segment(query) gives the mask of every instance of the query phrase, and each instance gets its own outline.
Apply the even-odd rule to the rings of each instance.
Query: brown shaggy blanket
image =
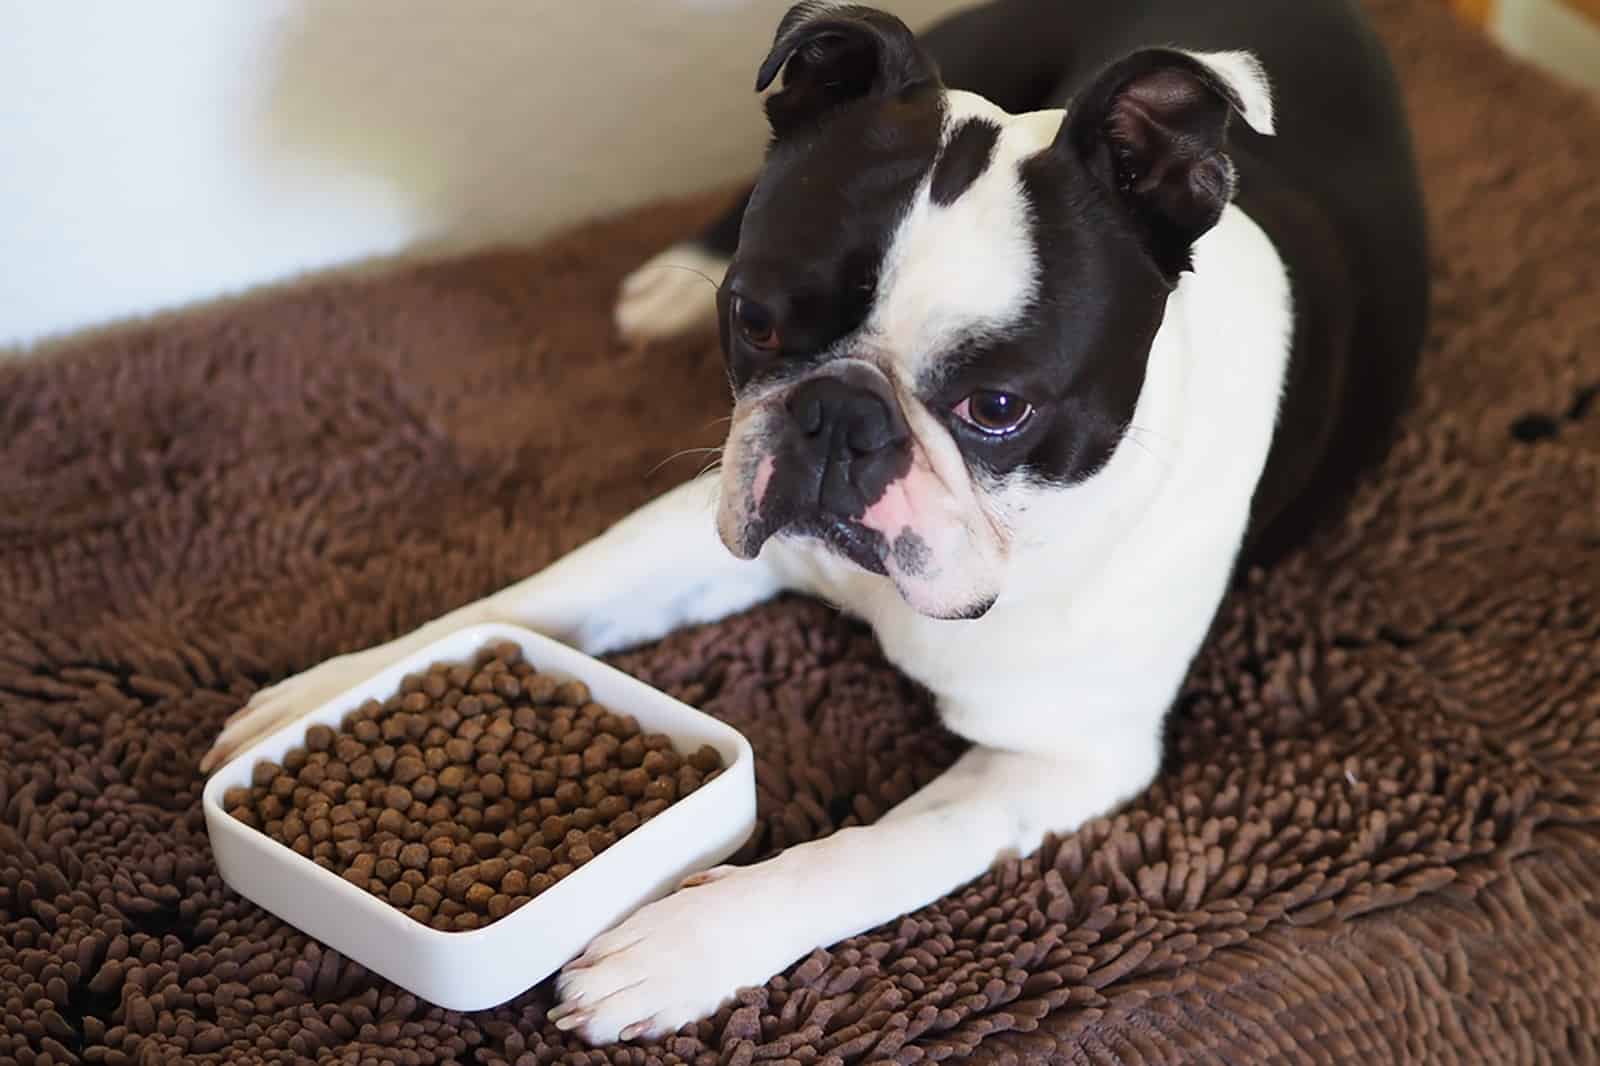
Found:
[[[1600,1059],[1600,649],[1600,119],[1589,100],[1513,64],[1428,2],[1372,0],[1410,91],[1435,223],[1438,307],[1419,398],[1397,446],[1345,515],[1273,571],[1242,574],[1176,708],[1165,772],[1129,809],[1002,867],[927,909],[814,956],[710,1018],[654,1046],[586,1050],[545,1023],[549,986],[476,1016],[433,1010],[241,900],[218,880],[202,823],[196,762],[224,717],[259,687],[337,653],[389,638],[535,570],[695,470],[673,452],[715,441],[726,394],[711,346],[625,352],[608,337],[608,302],[623,271],[706,215],[710,202],[660,207],[544,245],[270,293],[243,303],[91,338],[0,372],[0,1063],[700,1063],[1580,1062]],[[751,856],[878,816],[957,754],[920,693],[884,664],[869,634],[814,603],[789,599],[617,658],[623,667],[739,726],[758,751],[761,825]]]

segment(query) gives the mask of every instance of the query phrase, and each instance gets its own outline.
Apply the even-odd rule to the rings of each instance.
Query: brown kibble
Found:
[[[409,808],[414,801],[414,797],[410,791],[402,786],[393,785],[383,791],[381,798],[384,805],[395,810],[403,811]]]
[[[385,883],[386,886],[398,880],[401,870],[399,863],[395,859],[385,858],[380,858],[375,865],[374,870],[375,877]]]
[[[412,756],[397,758],[391,772],[391,778],[395,784],[408,785],[422,776],[427,770],[425,763],[419,758]]]
[[[485,798],[491,801],[496,800],[505,794],[506,788],[505,780],[497,773],[487,773],[480,778],[479,789]]]
[[[645,795],[650,802],[660,801],[663,805],[662,809],[677,799],[677,791],[674,779],[669,776],[662,776],[652,780],[646,790]],[[640,805],[642,811],[644,805]]]
[[[641,767],[627,771],[621,776],[620,787],[624,795],[635,799],[644,796],[650,784],[650,774]]]
[[[486,859],[478,864],[478,877],[481,882],[491,885],[498,886],[509,871],[508,861],[502,858],[495,857]]]
[[[555,697],[560,704],[572,707],[577,707],[589,703],[591,699],[590,691],[587,685],[580,681],[570,681],[560,685],[556,690]]]
[[[403,867],[420,870],[425,867],[427,862],[431,856],[428,847],[418,843],[411,843],[403,847],[398,856],[398,860]]]
[[[646,753],[642,739],[635,735],[623,741],[618,750],[618,759],[624,767],[636,767],[641,765]]]
[[[556,878],[551,872],[541,872],[530,879],[529,896],[537,896],[555,884]]]
[[[476,882],[477,875],[476,866],[468,866],[456,870],[448,876],[446,883],[446,894],[449,899],[460,901],[464,899],[469,888]]]
[[[381,738],[381,731],[377,723],[370,719],[363,719],[355,724],[351,730],[352,736],[363,744],[369,746],[374,744]]]
[[[391,806],[380,812],[376,820],[376,828],[384,832],[398,834],[403,832],[407,825],[407,816]]]
[[[387,775],[391,770],[397,757],[394,747],[388,744],[383,744],[373,749],[372,754],[377,767],[378,771]]]
[[[248,788],[240,786],[236,786],[225,791],[222,800],[223,807],[231,813],[234,809],[247,805],[251,800],[251,794]]]
[[[696,769],[703,773],[709,773],[722,767],[722,758],[716,749],[709,745],[703,745],[689,757],[690,764]]]
[[[305,748],[310,752],[321,752],[329,750],[334,742],[335,736],[334,730],[328,726],[321,724],[316,724],[307,729],[304,739]]]
[[[548,845],[553,846],[562,840],[571,827],[569,822],[565,817],[557,816],[552,816],[542,820],[541,831],[544,842]]]
[[[476,882],[466,890],[464,899],[468,906],[479,911],[486,911],[489,902],[495,894],[494,888],[482,882]]]
[[[532,775],[524,772],[513,772],[505,778],[506,795],[511,799],[520,802],[530,799],[534,793],[534,779]]]
[[[252,770],[252,785],[263,788],[269,785],[278,776],[281,771],[280,767],[275,763],[266,761],[256,763]]]
[[[556,701],[560,685],[554,678],[548,675],[538,674],[522,681],[524,695],[536,706],[547,706]]]
[[[638,828],[642,821],[641,816],[633,810],[627,810],[611,822],[611,828],[619,837],[627,834]]]
[[[512,869],[507,871],[498,884],[502,892],[511,895],[521,895],[527,891],[529,880],[527,874],[520,870]]]
[[[558,784],[554,792],[554,798],[563,808],[569,810],[577,807],[582,803],[584,796],[584,789],[574,780],[565,780]]]
[[[452,765],[447,767],[438,774],[437,779],[438,788],[448,794],[454,794],[460,791],[466,783],[467,771],[458,765]]]

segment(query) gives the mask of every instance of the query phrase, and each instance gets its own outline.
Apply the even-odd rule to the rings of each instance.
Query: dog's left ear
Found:
[[[1228,152],[1229,123],[1236,115],[1258,134],[1273,133],[1273,105],[1268,80],[1259,62],[1247,52],[1195,53],[1169,49],[1141,50],[1111,65],[1071,104],[1056,145],[1072,150],[1099,179],[1115,191],[1144,230],[1157,263],[1171,279],[1190,267],[1190,246],[1216,223],[1235,193],[1236,171]]]
[[[838,106],[868,96],[894,96],[921,85],[938,83],[937,68],[905,23],[891,14],[867,7],[802,0],[781,19],[771,50],[759,69],[755,90],[764,91],[782,74],[782,89],[767,99],[766,110],[774,135],[780,138],[818,120]]]

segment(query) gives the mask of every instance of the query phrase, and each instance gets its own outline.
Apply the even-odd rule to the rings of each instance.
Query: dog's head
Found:
[[[1097,74],[1063,112],[1010,115],[977,96],[944,88],[934,64],[902,21],[870,8],[803,3],[787,13],[758,75],[757,90],[782,82],[765,103],[773,137],[719,301],[721,335],[737,405],[725,450],[719,531],[730,550],[748,559],[773,536],[804,537],[892,580],[910,606],[934,618],[983,615],[1004,590],[1009,557],[1045,532],[1028,528],[1039,499],[1094,479],[1119,447],[1141,393],[1150,346],[1195,241],[1218,221],[1234,190],[1226,139],[1233,116],[1266,133],[1271,119],[1265,79],[1249,55],[1141,50]]]

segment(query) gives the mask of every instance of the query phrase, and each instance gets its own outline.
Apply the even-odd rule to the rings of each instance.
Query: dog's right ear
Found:
[[[782,72],[782,88],[766,100],[766,112],[775,137],[781,138],[820,119],[839,105],[870,96],[892,97],[923,85],[938,84],[938,70],[908,27],[897,17],[868,7],[801,0],[781,20],[771,50],[759,69],[756,91],[765,91]]]

